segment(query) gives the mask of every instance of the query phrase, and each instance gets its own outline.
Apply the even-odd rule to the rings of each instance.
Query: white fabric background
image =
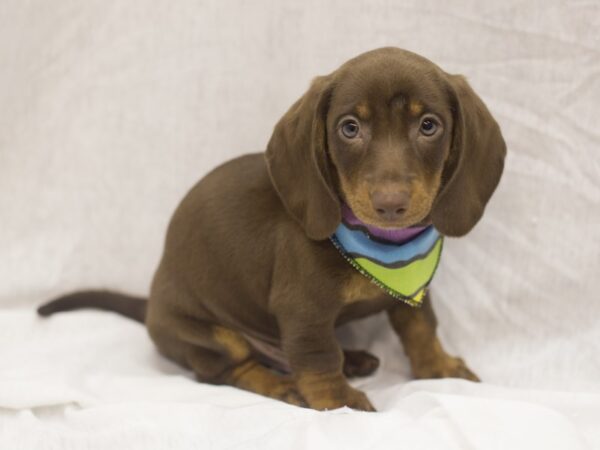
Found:
[[[108,448],[242,448],[600,449],[600,312],[598,270],[600,263],[600,3],[596,1],[392,1],[233,1],[3,0],[0,11],[0,447],[9,449]],[[378,375],[358,381],[380,411],[371,415],[344,410],[322,413],[296,408],[234,389],[196,384],[189,374],[158,356],[141,326],[111,314],[90,311],[67,314],[43,321],[35,317],[33,307],[53,295],[82,287],[110,287],[144,295],[160,255],[166,224],[177,203],[192,184],[215,165],[240,154],[264,149],[276,121],[316,75],[327,73],[355,54],[384,45],[398,45],[429,57],[447,71],[465,74],[500,122],[509,150],[504,178],[481,223],[467,238],[447,241],[444,258],[433,288],[443,341],[450,350],[465,357],[485,383],[476,384],[453,380],[410,382],[408,365],[383,316],[344,329],[341,338],[359,348],[369,348],[383,359]]]

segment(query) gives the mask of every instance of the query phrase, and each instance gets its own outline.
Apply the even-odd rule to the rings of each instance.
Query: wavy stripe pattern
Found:
[[[352,266],[379,286],[390,295],[403,301],[413,306],[421,306],[426,290],[434,275],[440,260],[443,243],[443,237],[431,226],[411,240],[402,244],[386,244],[371,240],[363,231],[350,229],[342,223],[331,238],[333,243]]]

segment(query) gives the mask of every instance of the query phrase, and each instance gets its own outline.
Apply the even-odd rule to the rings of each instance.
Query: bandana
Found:
[[[433,226],[388,231],[369,227],[358,220],[346,206],[343,212],[343,220],[330,238],[334,245],[351,265],[390,295],[414,307],[421,306],[425,294],[438,266],[443,245],[443,238]]]

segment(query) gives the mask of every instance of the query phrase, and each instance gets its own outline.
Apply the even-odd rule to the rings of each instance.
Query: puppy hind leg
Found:
[[[297,389],[295,382],[292,378],[273,371],[262,365],[258,360],[251,356],[237,363],[228,356],[199,347],[189,349],[186,360],[188,365],[195,373],[199,381],[218,385],[225,384],[298,406],[307,406]]]
[[[231,369],[225,376],[224,379],[227,384],[265,396],[279,400],[298,406],[307,406],[306,403],[296,387],[296,383],[292,377],[280,374],[269,369],[261,364],[255,358],[251,358]]]
[[[280,374],[269,369],[260,363],[254,356],[249,343],[241,334],[222,326],[203,324],[203,330],[197,323],[192,330],[179,329],[180,336],[186,336],[185,364],[194,371],[199,381],[214,384],[225,384],[233,386],[265,396],[299,406],[305,406],[304,400],[298,392],[294,381],[291,377]]]
[[[377,357],[366,351],[360,350],[350,350],[344,349],[343,352],[344,355],[343,370],[344,375],[348,378],[361,377],[369,376],[375,373],[375,372],[379,366],[380,361]]]

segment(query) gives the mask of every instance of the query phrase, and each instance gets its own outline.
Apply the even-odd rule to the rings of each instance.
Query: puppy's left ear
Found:
[[[339,201],[334,192],[328,168],[327,153],[326,117],[332,90],[332,76],[324,76],[315,79],[308,90],[287,112],[276,125],[266,151],[266,161],[272,183],[287,211],[303,228],[308,237],[315,240],[324,240],[333,233],[341,221],[341,210]]]
[[[481,218],[487,203],[497,186],[503,170],[506,146],[498,125],[483,102],[472,89],[461,75],[448,75],[451,97],[454,104],[454,122],[452,142],[449,156],[442,177],[442,185],[432,209],[432,219],[435,226],[442,234],[449,236],[462,236],[469,232]]]

